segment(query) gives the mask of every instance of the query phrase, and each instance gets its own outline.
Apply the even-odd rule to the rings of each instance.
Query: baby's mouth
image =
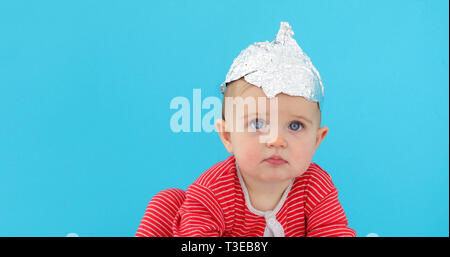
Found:
[[[264,160],[267,163],[274,166],[278,166],[282,165],[287,164],[287,161],[285,160],[280,156],[276,154],[275,154],[270,157]]]

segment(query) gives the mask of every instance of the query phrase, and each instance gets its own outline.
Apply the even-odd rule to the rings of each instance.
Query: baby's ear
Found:
[[[327,135],[329,131],[328,127],[323,126],[325,127],[321,127],[317,130],[316,139],[316,145],[315,149],[317,150],[319,146],[323,140]]]
[[[229,153],[233,153],[231,141],[230,136],[230,132],[227,132],[226,129],[226,124],[225,120],[221,119],[217,119],[215,122],[216,131],[217,131],[220,137],[222,142]]]
[[[215,122],[215,127],[217,132],[219,133],[224,131],[224,127],[225,123],[223,119],[217,119]]]

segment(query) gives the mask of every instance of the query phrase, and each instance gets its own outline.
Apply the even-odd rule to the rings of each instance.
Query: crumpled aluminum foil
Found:
[[[322,81],[319,73],[312,63],[310,59],[303,51],[297,43],[292,37],[294,33],[290,25],[286,22],[281,22],[280,28],[275,40],[271,42],[257,42],[242,51],[234,60],[224,82],[220,86],[222,94],[224,93],[226,84],[242,77],[249,83],[262,88],[268,98],[272,98],[281,92],[292,96],[301,96],[311,101],[318,102],[321,108],[323,104],[324,90]]]

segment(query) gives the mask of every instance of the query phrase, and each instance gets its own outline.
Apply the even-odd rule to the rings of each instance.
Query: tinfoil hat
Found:
[[[262,88],[268,98],[272,98],[278,94],[283,93],[293,96],[301,96],[311,101],[318,102],[321,109],[323,104],[324,90],[323,84],[319,73],[312,63],[310,59],[303,51],[297,43],[292,37],[294,33],[290,25],[286,22],[281,22],[280,28],[274,41],[256,42],[241,52],[237,58],[235,58],[226,76],[225,80],[220,86],[222,95],[225,91],[226,84],[243,77],[249,83]]]

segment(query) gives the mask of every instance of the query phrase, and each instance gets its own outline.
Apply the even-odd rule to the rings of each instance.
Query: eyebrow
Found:
[[[258,113],[248,113],[246,114],[240,117],[244,118],[247,118],[249,116],[258,116]]]
[[[293,116],[304,120],[311,124],[312,124],[312,121],[303,116],[299,115],[291,115]]]
[[[311,124],[313,124],[313,122],[309,119],[301,115],[291,115],[291,116],[302,119],[307,122]],[[258,113],[252,113],[248,114],[248,113],[243,116],[241,117],[246,118],[249,116],[253,116],[254,115],[258,116]]]

